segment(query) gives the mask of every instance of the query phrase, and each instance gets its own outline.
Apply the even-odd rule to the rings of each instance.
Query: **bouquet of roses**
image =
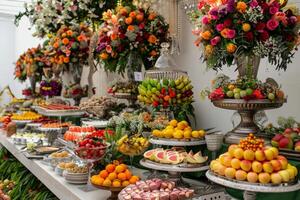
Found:
[[[105,70],[113,72],[123,73],[127,67],[128,59],[133,52],[141,58],[146,69],[152,67],[160,54],[159,52],[161,43],[168,41],[168,25],[161,16],[152,10],[145,10],[141,8],[138,9],[134,7],[119,7],[115,10],[109,10],[103,14],[104,23],[102,25],[99,30],[98,42],[94,51],[95,55],[104,65]]]
[[[204,49],[203,57],[206,62],[208,67],[217,70],[222,68],[222,65],[232,65],[234,59],[242,55],[255,56],[262,58],[268,58],[268,61],[278,69],[282,69],[286,70],[288,62],[289,64],[299,43],[299,18],[297,9],[290,6],[286,6],[286,2],[282,4],[275,0],[200,0],[198,7],[203,16],[199,19],[203,23],[198,23],[198,27],[194,32],[198,37],[196,44],[197,46],[201,45]]]
[[[57,34],[49,39],[46,43],[47,53],[50,58],[50,62],[54,65],[58,66],[62,69],[68,70],[73,67],[78,67],[87,63],[87,59],[89,54],[89,45],[92,34],[91,30],[86,25],[82,24],[80,25],[75,25],[67,27],[68,26],[63,26],[58,30]]]
[[[23,82],[24,81],[28,78],[31,77],[35,77],[36,81],[37,81],[41,80],[43,72],[43,68],[46,68],[51,66],[51,64],[48,59],[46,55],[44,53],[44,49],[40,48],[42,47],[40,46],[37,47],[28,49],[26,52],[21,55],[20,56],[17,61],[15,67],[15,78],[16,78]]]
[[[41,81],[40,86],[40,95],[45,96],[53,97],[54,96],[60,96],[62,89],[62,83],[58,80],[53,79],[51,80],[45,80]]]

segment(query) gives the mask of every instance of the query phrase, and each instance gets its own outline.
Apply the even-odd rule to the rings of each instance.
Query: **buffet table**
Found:
[[[104,190],[96,189],[94,191],[86,192],[80,189],[81,185],[73,185],[66,182],[63,177],[56,175],[54,171],[47,165],[43,164],[41,160],[31,160],[25,157],[20,151],[17,146],[13,144],[12,140],[6,137],[3,133],[3,131],[0,131],[0,143],[9,151],[29,170],[50,190],[60,199],[67,200],[78,200],[101,199],[105,199],[110,196],[110,192]]]

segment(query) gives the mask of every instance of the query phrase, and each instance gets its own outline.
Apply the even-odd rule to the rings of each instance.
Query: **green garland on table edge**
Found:
[[[15,184],[14,188],[8,194],[12,200],[57,200],[58,198],[47,188],[24,166],[9,152],[3,146],[0,150],[0,179],[2,180],[7,179],[12,180]]]

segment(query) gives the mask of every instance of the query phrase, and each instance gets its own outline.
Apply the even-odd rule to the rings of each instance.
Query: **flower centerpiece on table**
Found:
[[[112,9],[117,6],[118,0],[36,0],[29,4],[25,4],[25,11],[18,14],[15,18],[15,24],[18,25],[23,16],[28,17],[31,23],[32,27],[34,27],[35,31],[34,35],[40,37],[44,37],[48,34],[55,34],[59,30],[62,25],[69,26],[73,24],[78,24],[84,22],[92,26],[96,26],[102,22],[102,13],[108,9]],[[130,1],[126,0],[125,2]]]
[[[89,27],[84,24],[79,24],[81,25],[62,26],[55,35],[51,37],[46,43],[47,53],[50,58],[50,62],[52,63],[55,68],[62,70],[70,71],[79,72],[79,77],[81,76],[82,66],[87,64],[87,60],[89,55],[89,47],[90,39],[92,35],[92,32]]]
[[[60,96],[61,94],[62,88],[62,84],[59,80],[53,79],[49,80],[44,80],[40,82],[40,95],[47,97]]]
[[[290,6],[285,6],[286,2],[281,5],[279,1],[273,0],[268,1],[264,0],[201,0],[198,6],[199,10],[202,14],[202,18],[198,19],[202,21],[194,32],[198,37],[195,45],[204,47],[203,57],[207,64],[207,67],[216,70],[221,69],[224,64],[231,65],[235,59],[239,65],[239,61],[254,65],[254,62],[259,65],[259,60],[254,59],[267,58],[272,65],[275,65],[277,70],[283,69],[286,70],[288,63],[290,63],[299,43],[299,22],[298,10]]]
[[[103,18],[104,22],[101,26],[99,30],[98,42],[95,50],[94,51],[95,56],[103,63],[104,68],[106,71],[122,73],[125,72],[128,67],[127,63],[133,52],[139,55],[146,69],[147,69],[153,66],[160,53],[160,47],[161,43],[168,41],[168,24],[164,21],[163,17],[152,10],[145,10],[141,8],[130,7],[119,7],[115,10],[109,10],[103,14]],[[133,60],[133,62],[137,62],[137,60]]]

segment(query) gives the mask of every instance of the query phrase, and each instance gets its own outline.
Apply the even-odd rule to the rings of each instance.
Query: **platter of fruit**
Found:
[[[156,129],[152,131],[152,135],[149,141],[150,143],[159,145],[180,146],[193,146],[198,145],[205,144],[204,135],[205,137],[206,131],[202,129],[200,130],[192,130],[191,126],[186,121],[182,121],[178,122],[178,121],[174,119],[170,121],[169,121],[168,125],[162,130],[160,130]]]
[[[137,98],[142,103],[146,105],[150,105],[155,108],[167,108],[171,107],[175,105],[191,104],[193,101],[193,94],[191,82],[188,77],[181,76],[176,79],[168,79],[166,78],[161,80],[148,78],[144,79],[142,83],[138,86],[138,90],[139,94]]]
[[[137,176],[133,175],[131,171],[128,168],[128,166],[118,161],[113,161],[113,162],[105,166],[105,168],[98,173],[100,174],[93,175],[90,180],[91,180],[92,185],[97,188],[106,190],[111,191],[111,196],[107,199],[118,199],[118,195],[121,190],[131,184],[134,184],[141,179]]]
[[[177,148],[173,147],[172,149],[167,149],[165,150],[161,148],[158,148],[147,151],[144,154],[144,159],[140,162],[143,166],[159,170],[171,171],[190,172],[198,171],[200,167],[202,169],[204,168],[208,169],[208,166],[205,166],[206,163],[208,158],[207,156],[202,156],[202,154],[200,151],[195,154],[191,151],[189,153],[187,152],[182,148]]]
[[[70,126],[68,130],[64,134],[64,139],[65,141],[76,142],[82,139],[86,136],[96,131],[95,127],[93,126],[81,126],[83,127],[77,126]]]
[[[35,107],[36,111],[45,116],[72,116],[76,115],[77,116],[84,115],[85,113],[85,112],[80,110],[79,107],[75,106],[71,106],[62,104],[49,104],[47,105],[43,105],[37,106]]]
[[[213,176],[226,181],[232,182],[241,187],[238,187],[239,189],[250,190],[252,185],[255,188],[260,188],[260,186],[265,186],[270,189],[269,192],[272,192],[272,188],[276,191],[277,186],[293,185],[298,183],[297,177],[298,171],[296,167],[288,163],[288,160],[284,156],[280,155],[278,149],[274,147],[265,147],[262,139],[257,138],[250,133],[249,136],[241,141],[238,145],[236,144],[230,145],[227,152],[221,155],[210,163],[210,170],[208,173],[208,178]],[[262,192],[267,192],[267,190],[263,190]],[[230,184],[225,186],[231,187]],[[243,183],[245,187],[242,188]],[[299,184],[297,188],[300,188]],[[246,187],[247,184],[249,188]]]
[[[58,122],[49,122],[51,123],[46,123],[41,125],[39,128],[39,130],[43,131],[52,130],[57,130],[66,129],[73,124],[69,123],[71,122],[62,122],[64,123]]]
[[[117,147],[119,152],[125,155],[129,156],[133,156],[140,155],[149,147],[149,143],[148,139],[144,137],[139,134],[137,134],[129,136],[127,134],[121,138],[117,141]]]
[[[139,181],[134,184],[128,186],[121,191],[118,196],[120,200],[132,200],[130,199],[139,200],[149,199],[170,200],[179,200],[191,199],[193,198],[195,194],[193,189],[181,187],[177,187],[175,183],[176,182],[165,180],[160,179],[154,178],[156,179],[152,179],[144,181]]]
[[[255,100],[259,101],[264,100],[268,100],[269,102],[280,101],[282,102],[285,101],[285,96],[283,91],[279,88],[277,83],[272,79],[267,79],[264,83],[256,79],[245,77],[238,78],[237,80],[230,80],[226,75],[221,75],[211,82],[214,84],[212,85],[213,91],[209,93],[208,97],[213,101],[227,99],[246,100],[244,101]]]

